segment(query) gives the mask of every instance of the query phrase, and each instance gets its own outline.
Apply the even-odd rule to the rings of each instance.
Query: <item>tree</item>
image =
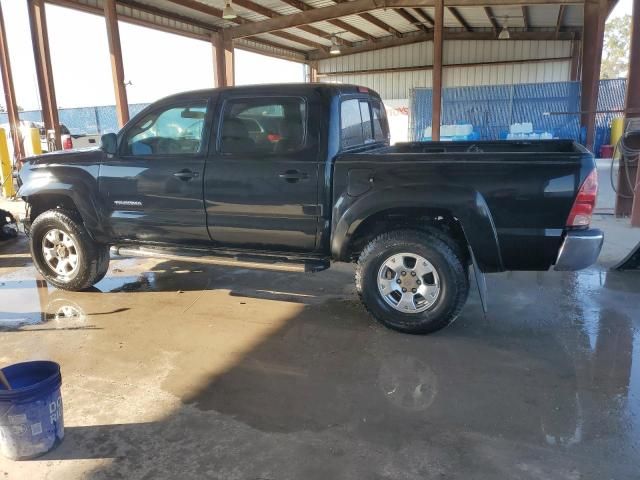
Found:
[[[608,79],[626,77],[628,73],[629,51],[631,28],[631,15],[628,14],[623,16],[619,16],[612,19],[606,24],[601,72],[601,78]]]

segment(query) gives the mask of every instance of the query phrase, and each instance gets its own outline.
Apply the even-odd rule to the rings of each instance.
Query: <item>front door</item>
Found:
[[[206,154],[208,115],[208,98],[161,105],[141,114],[122,134],[119,139],[118,154],[106,159],[100,167],[99,187],[101,196],[110,213],[110,222],[115,238],[168,243],[209,243],[203,197],[203,183]]]
[[[222,112],[216,127],[217,134],[213,153],[207,169],[204,187],[208,225],[211,238],[219,245],[252,249],[312,252],[316,246],[317,225],[321,215],[317,191],[319,170],[317,137],[311,134],[316,123],[309,121],[309,104],[301,97],[244,97],[228,94],[221,107]]]

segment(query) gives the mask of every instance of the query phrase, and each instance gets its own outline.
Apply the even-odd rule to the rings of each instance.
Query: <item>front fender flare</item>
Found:
[[[95,194],[95,190],[84,182],[75,182],[72,184],[53,177],[48,179],[35,177],[23,184],[18,192],[18,196],[24,199],[28,202],[36,198],[51,195],[63,196],[69,198],[75,205],[80,215],[85,226],[91,235],[97,240],[106,238],[107,236],[103,229],[104,222],[100,213],[99,200]]]

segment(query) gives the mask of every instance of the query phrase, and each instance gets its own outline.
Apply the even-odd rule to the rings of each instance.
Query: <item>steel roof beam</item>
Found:
[[[340,55],[347,55],[357,53],[362,53],[383,48],[388,48],[433,40],[433,31],[427,33],[423,32],[408,34],[401,38],[388,37],[375,42],[363,42],[356,44],[352,47],[342,49]],[[520,40],[572,40],[581,38],[581,29],[566,29],[556,36],[555,31],[518,31],[510,30],[511,39],[503,41]],[[492,31],[475,31],[471,32],[461,31],[457,29],[444,29],[444,40],[495,40],[495,33]],[[321,52],[316,51],[307,53],[310,60],[318,60],[337,56]]]
[[[349,15],[366,14],[373,10],[384,8],[397,8],[433,6],[435,0],[353,0],[326,7],[310,9],[295,14],[287,15],[258,22],[247,23],[236,27],[229,28],[230,35],[234,38],[238,38],[304,25],[321,21],[331,20]],[[535,5],[554,4],[549,0],[483,0],[484,5],[501,6]],[[447,0],[446,5],[450,7],[477,6],[477,0]],[[561,0],[560,4],[583,4],[584,0]],[[174,2],[195,1],[193,0],[168,0]],[[486,7],[485,11],[491,10],[491,7]],[[493,17],[492,13],[487,12],[488,16]],[[492,24],[497,24],[493,18]]]
[[[464,18],[457,8],[453,7],[448,7],[448,9],[451,14],[461,25],[466,31],[470,32],[473,30],[472,28]]]
[[[420,31],[428,32],[430,29],[423,24],[421,20],[417,18],[410,12],[403,8],[395,9],[395,12],[401,16],[409,23],[417,27]]]

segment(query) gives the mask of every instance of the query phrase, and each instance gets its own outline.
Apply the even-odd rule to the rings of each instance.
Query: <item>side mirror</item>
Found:
[[[117,151],[117,137],[115,133],[109,133],[101,136],[101,144],[100,148],[109,155],[115,155]]]

